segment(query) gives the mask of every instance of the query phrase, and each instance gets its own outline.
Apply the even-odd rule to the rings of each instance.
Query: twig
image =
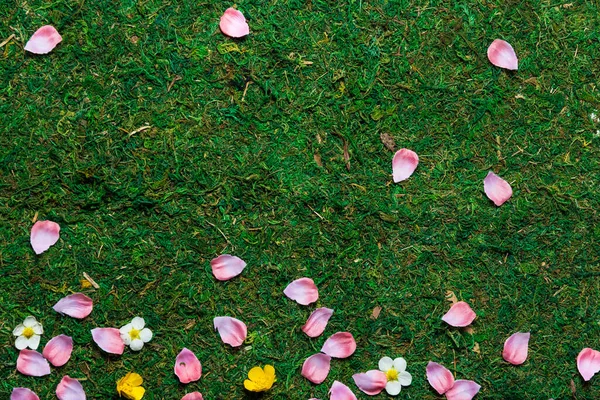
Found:
[[[207,223],[216,229],[217,229],[227,242],[227,243],[231,244],[231,243],[224,233],[223,233],[221,229],[220,229],[210,222],[208,221],[206,221]]]
[[[83,274],[84,278],[95,288],[98,289],[101,287],[85,272],[83,272]]]
[[[0,44],[0,48],[2,47],[12,40],[15,36],[15,34],[11,34],[8,38],[1,43]]]
[[[149,125],[145,125],[132,131],[128,133],[128,137],[130,137],[137,133],[141,132],[148,129],[152,128],[153,127]]]

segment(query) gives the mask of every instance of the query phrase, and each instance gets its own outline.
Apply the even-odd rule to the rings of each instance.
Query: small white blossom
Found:
[[[412,377],[410,373],[406,372],[407,362],[402,358],[397,358],[393,360],[389,357],[383,357],[379,362],[379,369],[386,374],[387,379],[387,383],[385,388],[387,393],[392,396],[396,396],[400,393],[402,386],[409,386],[412,382]]]
[[[23,323],[18,325],[13,331],[13,335],[18,337],[15,342],[15,346],[18,350],[22,350],[28,347],[33,350],[36,350],[38,348],[40,341],[40,335],[43,334],[43,327],[33,316],[29,316],[25,318]]]
[[[142,349],[143,345],[151,340],[153,335],[150,329],[144,327],[145,323],[144,319],[140,317],[134,317],[130,323],[120,328],[120,335],[125,345],[130,345],[131,350],[138,351]]]

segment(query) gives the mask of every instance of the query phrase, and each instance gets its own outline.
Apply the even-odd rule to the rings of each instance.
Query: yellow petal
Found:
[[[145,391],[145,390],[143,387],[139,386],[132,388],[129,393],[130,397],[131,395],[130,399],[135,400],[141,400],[144,395]]]
[[[126,382],[130,385],[133,386],[138,386],[142,385],[143,381],[143,379],[139,374],[130,372],[125,377]]]
[[[247,390],[255,392],[259,392],[264,390],[262,387],[253,382],[249,380],[245,380],[244,382],[244,386]]]
[[[265,365],[264,370],[265,377],[269,380],[275,381],[275,370],[273,366],[269,365]]]
[[[265,379],[265,374],[262,368],[258,367],[253,367],[248,373],[248,379],[257,383],[260,382]]]

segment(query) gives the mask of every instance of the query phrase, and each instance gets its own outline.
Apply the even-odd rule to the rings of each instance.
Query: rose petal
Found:
[[[404,148],[397,151],[394,156],[392,161],[393,175],[393,181],[396,183],[408,179],[413,173],[417,167],[419,161],[418,156],[414,151]]]
[[[201,363],[193,352],[186,348],[183,348],[181,352],[177,356],[175,362],[174,371],[175,375],[179,378],[180,382],[186,384],[200,379],[202,371]]]
[[[495,39],[488,48],[487,53],[488,58],[493,65],[503,68],[511,70],[518,70],[518,60],[515,52],[512,46],[507,42],[503,40]]]
[[[18,388],[14,388],[11,394],[10,400],[40,400],[36,393],[27,388],[24,388],[20,387]]]
[[[58,367],[62,366],[67,363],[71,356],[73,348],[73,341],[71,337],[64,335],[60,335],[51,339],[45,346],[42,354],[53,366]]]
[[[461,301],[454,304],[450,309],[441,319],[450,325],[456,327],[464,327],[470,325],[476,317],[475,313],[466,302]]]
[[[40,254],[44,252],[57,242],[60,236],[60,227],[57,223],[50,221],[37,221],[32,227],[30,235],[30,243],[36,254]]]
[[[220,23],[219,25],[222,32],[226,35],[235,38],[239,38],[245,36],[249,34],[249,27],[243,14],[239,11],[233,8],[228,8],[220,19]]]
[[[86,400],[86,395],[82,386],[80,382],[76,379],[71,378],[68,376],[64,376],[61,381],[58,385],[56,389],[56,394],[59,400]]]
[[[292,282],[285,288],[284,293],[287,297],[293,300],[302,305],[307,305],[317,301],[318,299],[318,290],[313,280],[309,278],[303,277]]]
[[[347,386],[342,383],[338,381],[334,381],[331,388],[329,392],[330,396],[330,400],[358,400],[354,394]]]
[[[37,376],[35,377],[44,376],[50,374],[50,366],[45,358],[39,353],[37,351],[24,349],[20,351],[17,361],[17,370],[21,373],[28,376]]]
[[[115,328],[96,328],[91,330],[92,336],[94,341],[100,348],[106,352],[119,355],[123,353],[125,346],[121,338],[119,330]]]
[[[193,392],[185,395],[181,400],[203,400],[203,397],[201,393],[197,392]]]
[[[371,396],[379,394],[386,386],[387,382],[387,377],[385,373],[378,370],[371,370],[364,373],[353,374],[354,381],[361,391]]]
[[[353,354],[356,349],[356,343],[351,333],[347,332],[337,332],[328,338],[320,351],[334,358],[346,358]]]
[[[509,199],[512,195],[512,189],[508,182],[501,178],[497,175],[490,171],[484,180],[484,190],[488,198],[493,201],[496,206],[500,206]]]
[[[247,335],[247,327],[241,320],[227,316],[220,317],[215,317],[213,321],[214,325],[214,329],[218,331],[223,342],[232,346],[235,347],[242,345]]]
[[[456,380],[452,388],[448,390],[445,394],[447,400],[471,400],[480,390],[481,386],[473,381],[467,380]]]
[[[317,353],[307,358],[303,364],[301,373],[303,377],[304,377],[313,383],[318,384],[322,383],[327,377],[330,370],[330,365],[331,357],[325,354]]]
[[[316,337],[321,335],[324,331],[327,325],[328,321],[332,315],[334,311],[333,309],[323,307],[317,309],[311,313],[306,323],[301,329],[310,337]]]
[[[581,375],[585,381],[589,381],[596,373],[600,372],[600,352],[590,348],[585,348],[577,355],[577,367]]]
[[[62,37],[54,27],[49,25],[45,25],[38,29],[32,36],[26,44],[24,48],[27,51],[36,54],[47,54],[56,47],[56,45],[62,41]]]
[[[88,316],[92,312],[93,306],[93,300],[84,294],[80,293],[75,293],[75,294],[67,296],[59,300],[53,307],[56,312],[70,316],[78,319],[82,319]]]
[[[437,363],[430,361],[426,367],[426,371],[427,379],[431,386],[441,395],[445,393],[453,387],[454,383],[454,378],[452,374],[448,369],[441,365]]]
[[[530,332],[525,333],[517,332],[512,335],[505,341],[503,353],[503,358],[508,362],[515,365],[519,365],[524,363],[527,358],[528,354],[528,344],[530,337]]]
[[[223,254],[212,260],[211,261],[211,266],[213,274],[218,280],[223,281],[231,279],[235,277],[241,273],[247,265],[243,260],[238,257],[227,254]]]

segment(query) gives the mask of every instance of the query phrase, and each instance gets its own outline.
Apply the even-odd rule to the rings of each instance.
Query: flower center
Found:
[[[130,336],[132,340],[140,339],[140,330],[138,330],[134,328],[132,328],[129,333]]]
[[[398,372],[396,369],[392,368],[391,368],[387,371],[386,372],[386,376],[388,381],[397,381],[398,379]]]
[[[35,333],[32,327],[25,327],[25,328],[22,335],[26,337],[28,339],[32,337]]]

